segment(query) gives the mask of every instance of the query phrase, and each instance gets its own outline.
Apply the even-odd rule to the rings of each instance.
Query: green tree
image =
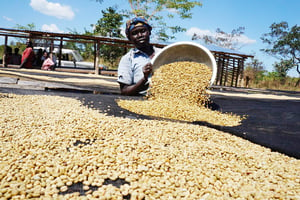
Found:
[[[246,81],[250,81],[255,83],[256,84],[263,79],[265,70],[264,71],[263,63],[258,60],[259,59],[252,58],[250,62],[246,63],[245,71],[244,72],[244,76],[246,79]]]
[[[91,43],[80,42],[80,40],[79,39],[77,43],[73,42],[68,42],[70,41],[65,42],[64,47],[64,48],[77,50],[80,53],[84,60],[93,60],[94,56],[94,45]],[[93,32],[91,32],[85,29],[85,31],[83,34],[78,32],[74,29],[69,29],[69,33],[79,35],[85,35],[90,36],[94,35]]]
[[[282,76],[285,77],[287,72],[295,66],[300,76],[300,26],[295,25],[290,29],[287,22],[273,23],[270,27],[270,32],[265,34],[261,38],[262,42],[267,44],[270,48],[260,49],[264,52],[278,59],[280,59],[280,63],[275,63],[275,70],[279,71]],[[297,84],[299,85],[299,80]]]
[[[14,26],[15,29],[28,30],[35,30],[36,28],[35,24],[33,23],[29,24],[28,24],[24,26],[25,25],[16,24],[15,28]]]
[[[121,27],[123,19],[123,15],[118,13],[117,12],[117,8],[115,7],[110,7],[105,10],[102,10],[102,18],[100,18],[94,26],[95,27],[94,32],[95,35],[98,35],[108,37],[116,37],[120,38],[124,37],[121,33]],[[100,49],[101,55],[104,60],[104,61],[109,62],[110,66],[110,67],[114,68],[114,66],[118,60],[118,58],[124,54],[124,50],[122,47],[107,45],[101,45]]]
[[[280,60],[280,62],[275,62],[274,66],[275,70],[278,74],[281,79],[281,83],[284,84],[285,78],[287,77],[287,73],[290,69],[294,67],[293,65],[293,61],[291,59],[289,60],[282,60],[284,59]]]
[[[230,32],[232,33],[227,33],[219,28],[216,29],[216,34],[214,35],[197,35],[195,32],[193,36],[192,35],[192,40],[201,40],[206,44],[213,44],[222,47],[235,50],[238,49],[240,49],[242,47],[237,39],[239,37],[244,33],[245,28],[244,27],[240,27],[236,29],[234,29]]]
[[[158,40],[165,41],[175,38],[174,34],[180,32],[186,31],[186,28],[178,26],[171,26],[165,22],[165,18],[173,19],[176,15],[181,19],[185,19],[192,18],[192,9],[197,6],[202,6],[199,0],[194,0],[196,1],[190,0],[127,0],[132,10],[124,10],[123,15],[127,17],[139,16],[143,16],[149,21],[151,21],[151,25],[153,26],[155,34]],[[101,3],[104,1],[102,0],[95,0]],[[168,33],[169,30],[172,33]]]
[[[123,16],[122,14],[118,14],[117,12],[117,8],[115,7],[110,7],[105,10],[103,10],[101,11],[102,15],[102,19],[101,17],[97,22],[95,26],[94,33],[99,34],[102,36],[113,37],[123,37],[121,33],[121,28],[120,28],[122,24]]]
[[[272,72],[268,72],[266,76],[265,77],[264,76],[265,80],[272,81],[280,80],[280,76],[278,72],[274,71]]]
[[[89,43],[84,42],[77,44],[77,47],[83,58],[83,59],[92,61],[94,58],[94,45],[93,43]],[[85,32],[82,34],[88,36],[93,36],[94,34],[94,33],[89,31],[85,29]],[[79,34],[78,32],[77,34]]]
[[[15,28],[13,29],[25,30],[29,30],[31,31],[36,30],[36,27],[34,23],[29,23],[31,24],[24,25],[16,24],[16,26],[12,28]],[[26,44],[26,40],[28,39],[21,38],[17,38],[17,40],[21,43]],[[33,42],[35,42],[34,40]],[[39,43],[39,40],[38,41]]]

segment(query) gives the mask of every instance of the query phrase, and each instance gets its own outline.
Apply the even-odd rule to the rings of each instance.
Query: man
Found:
[[[16,65],[20,65],[21,63],[21,59],[22,57],[19,53],[19,48],[15,48],[14,50],[14,54],[12,54],[11,64]]]
[[[121,58],[118,68],[118,81],[120,85],[121,95],[145,95],[149,85],[148,79],[152,72],[152,67],[151,60],[154,56],[161,49],[153,47],[150,43],[150,38],[152,27],[148,23],[143,17],[136,17],[126,23],[126,35],[129,40],[132,41],[136,48],[130,50],[128,53]]]
[[[20,68],[32,68],[32,66],[34,58],[33,44],[31,44],[33,43],[29,40],[28,39],[26,44],[27,44],[26,48],[23,53],[22,56]]]
[[[8,67],[8,64],[11,64],[12,54],[12,48],[10,46],[6,46],[6,52],[4,54],[3,59],[4,63],[3,61],[4,67]]]

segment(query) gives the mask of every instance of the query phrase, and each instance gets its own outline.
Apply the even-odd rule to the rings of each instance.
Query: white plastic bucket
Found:
[[[217,68],[215,59],[211,52],[205,47],[199,44],[192,42],[177,42],[163,48],[159,53],[155,55],[151,62],[152,62],[154,74],[156,69],[165,64],[167,64],[180,61],[188,61],[201,63],[206,65],[212,69],[212,76],[210,82],[211,86],[214,82],[217,74]]]

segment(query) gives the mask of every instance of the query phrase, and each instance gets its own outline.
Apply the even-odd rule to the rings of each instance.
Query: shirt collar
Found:
[[[135,47],[134,49],[133,47],[133,53],[136,53],[134,54],[139,53],[144,53],[144,52],[140,50]],[[154,53],[156,53],[158,49],[161,49],[154,46],[153,47]]]

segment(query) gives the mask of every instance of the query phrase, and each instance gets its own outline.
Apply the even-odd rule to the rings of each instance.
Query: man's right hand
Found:
[[[144,79],[147,80],[148,80],[149,75],[152,73],[152,69],[153,67],[151,63],[147,63],[143,68]]]

